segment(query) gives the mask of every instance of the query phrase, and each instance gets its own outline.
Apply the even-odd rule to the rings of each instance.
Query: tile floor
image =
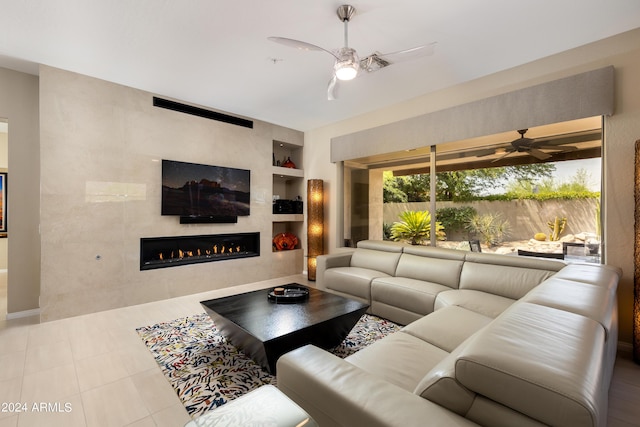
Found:
[[[308,284],[305,276],[298,275],[280,279],[245,285],[141,305],[39,324],[36,318],[29,318],[0,321],[0,405],[0,426],[137,426],[182,426],[191,419],[148,350],[136,333],[135,328],[203,312],[198,301],[293,282]],[[16,414],[19,408],[6,406],[14,403],[27,403],[27,412]]]
[[[0,405],[0,426],[137,426],[183,426],[190,418],[149,352],[136,333],[135,328],[203,312],[198,301],[292,282],[307,283],[305,277],[300,275],[224,289],[40,324],[33,318],[0,321]],[[618,359],[610,396],[609,427],[640,426],[640,366],[633,363],[629,354],[621,352]],[[17,413],[16,403],[27,403],[27,412]]]

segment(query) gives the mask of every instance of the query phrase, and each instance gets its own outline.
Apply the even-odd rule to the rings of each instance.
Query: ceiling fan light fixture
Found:
[[[346,47],[340,49],[337,55],[337,59],[334,65],[334,70],[336,78],[340,80],[352,80],[357,76],[359,69],[359,59],[354,49]]]

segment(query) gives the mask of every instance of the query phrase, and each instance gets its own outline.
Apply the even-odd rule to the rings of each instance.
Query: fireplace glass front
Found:
[[[140,270],[145,270],[208,262],[259,256],[260,252],[259,232],[253,233],[243,233],[208,235],[168,237],[140,238]]]

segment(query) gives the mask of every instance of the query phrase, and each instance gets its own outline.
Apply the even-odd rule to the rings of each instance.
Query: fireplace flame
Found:
[[[180,260],[196,256],[199,257],[205,256],[210,257],[211,255],[240,253],[244,249],[239,245],[230,244],[228,247],[224,244],[220,245],[216,244],[211,249],[207,248],[203,249],[199,248],[195,250],[187,250],[177,249],[177,258],[175,252],[176,251],[171,251],[169,255],[167,255],[163,252],[158,252],[158,259],[159,261],[179,259]]]

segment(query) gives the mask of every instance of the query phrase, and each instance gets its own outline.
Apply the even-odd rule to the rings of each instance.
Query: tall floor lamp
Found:
[[[316,281],[316,256],[324,254],[324,203],[323,180],[319,179],[310,179],[307,183],[307,261],[308,280]]]

